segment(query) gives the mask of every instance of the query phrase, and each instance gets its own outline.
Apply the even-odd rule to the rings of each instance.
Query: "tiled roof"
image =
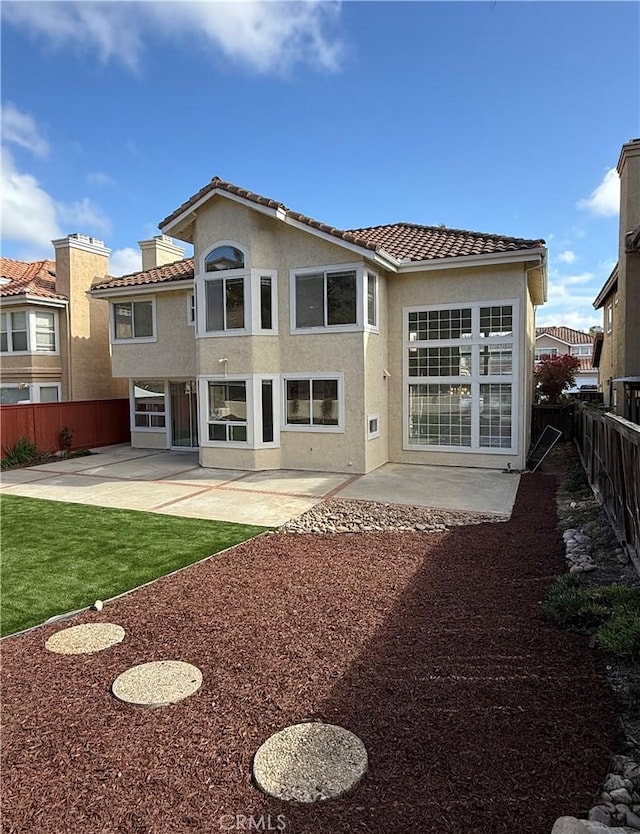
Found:
[[[194,263],[193,258],[187,258],[148,270],[129,274],[116,278],[108,276],[92,284],[92,290],[134,286],[142,286],[148,284],[166,283],[194,279]]]
[[[260,205],[285,213],[292,219],[357,246],[375,251],[382,250],[397,259],[421,260],[522,250],[544,246],[544,239],[530,240],[449,228],[442,226],[426,226],[413,223],[400,223],[359,229],[341,230],[289,209],[282,203],[214,177],[210,182],[159,223],[159,227],[163,228],[205,197],[215,190],[224,191]]]
[[[579,371],[593,371],[592,357],[576,357],[580,363]]]
[[[532,240],[458,229],[453,229],[442,226],[431,226],[404,222],[392,224],[351,230],[348,233],[364,239],[371,245],[383,250],[399,260],[420,261],[463,256],[488,254],[531,249],[545,246],[544,239]]]
[[[578,344],[592,344],[594,338],[589,333],[562,326],[560,327],[540,327],[536,328],[536,338],[540,336],[547,335],[571,345]]]
[[[8,283],[0,282],[0,297],[9,297],[27,294],[44,298],[63,300],[67,300],[66,296],[56,292],[55,262],[51,260],[44,260],[29,262],[0,257],[1,279],[8,279]]]

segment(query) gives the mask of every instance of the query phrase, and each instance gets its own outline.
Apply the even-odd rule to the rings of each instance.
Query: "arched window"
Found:
[[[214,272],[233,269],[243,269],[245,265],[244,253],[239,249],[230,245],[222,245],[212,250],[206,257],[204,262],[206,272]]]

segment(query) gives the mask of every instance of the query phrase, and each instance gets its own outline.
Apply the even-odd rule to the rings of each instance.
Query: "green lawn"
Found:
[[[97,599],[106,599],[252,537],[266,529],[255,526],[177,517],[134,511],[113,509],[13,496],[3,496],[0,500],[2,535],[2,557],[1,634],[5,635],[42,622],[51,616],[90,605]]]

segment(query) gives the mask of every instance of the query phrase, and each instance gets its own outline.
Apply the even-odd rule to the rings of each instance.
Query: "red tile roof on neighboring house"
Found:
[[[1,257],[0,260],[1,278],[5,280],[0,282],[0,297],[8,297],[26,295],[59,300],[67,300],[66,296],[56,292],[55,262],[51,260],[43,260],[32,262],[28,262]]]
[[[91,290],[136,286],[142,286],[148,284],[166,283],[194,279],[194,263],[193,258],[187,258],[145,271],[133,273],[116,278],[112,277],[101,278],[92,284]]]
[[[561,341],[571,345],[580,344],[592,344],[593,340],[593,336],[588,333],[570,328],[562,326],[560,327],[540,327],[536,328],[536,338],[545,335],[553,337]]]

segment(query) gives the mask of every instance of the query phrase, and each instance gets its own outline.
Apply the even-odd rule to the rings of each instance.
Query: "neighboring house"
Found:
[[[113,374],[130,382],[132,445],[147,448],[198,448],[202,466],[253,470],[282,468],[365,473],[388,461],[523,469],[529,444],[534,350],[534,307],[546,300],[546,251],[544,242],[406,223],[343,231],[292,211],[282,204],[216,178],[159,224],[162,232],[194,245],[194,258],[165,265],[151,262],[140,273],[96,283],[91,294],[111,301]]]
[[[620,200],[619,253],[618,262],[594,302],[594,308],[603,310],[603,332],[596,336],[594,348],[594,365],[599,368],[599,385],[604,397],[604,403],[612,412],[640,424],[640,139],[634,139],[622,147],[617,169],[620,176]]]
[[[593,336],[588,333],[567,327],[549,327],[536,327],[535,356],[536,363],[545,357],[551,357],[569,354],[579,359],[580,365],[575,374],[576,385],[569,389],[570,393],[578,392],[583,386],[596,389],[598,382],[598,374],[592,364]]]
[[[126,385],[112,377],[108,326],[109,310],[107,303],[90,297],[87,293],[96,276],[106,274],[109,252],[100,241],[81,235],[71,235],[64,239],[53,241],[56,259],[30,262],[1,258],[0,291],[0,351],[2,355],[2,376],[0,384],[0,403],[5,404],[108,398],[127,395]]]

